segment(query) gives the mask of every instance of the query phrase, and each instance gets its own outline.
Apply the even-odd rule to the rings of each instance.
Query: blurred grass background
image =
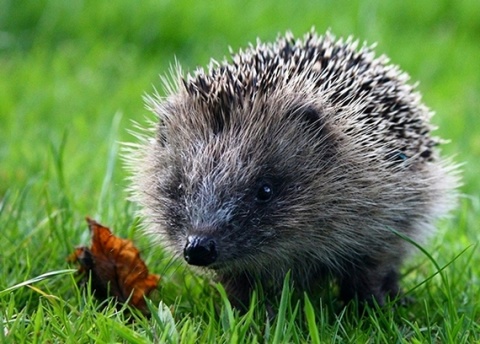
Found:
[[[127,226],[129,236],[133,235],[133,213],[124,193],[126,174],[121,165],[118,150],[118,141],[134,141],[127,131],[132,128],[131,119],[142,122],[147,113],[141,97],[157,88],[163,93],[159,75],[165,75],[176,58],[187,72],[206,65],[211,57],[221,60],[231,46],[234,51],[259,38],[266,42],[289,30],[300,37],[314,25],[320,34],[330,28],[336,36],[353,36],[369,43],[378,42],[377,52],[388,56],[410,74],[413,82],[417,81],[425,103],[436,112],[433,122],[439,126],[437,134],[451,142],[442,148],[444,153],[463,163],[464,184],[461,190],[465,196],[452,220],[443,225],[442,242],[437,244],[446,261],[469,245],[478,243],[480,215],[480,117],[480,0],[347,1],[341,0],[283,2],[276,0],[254,1],[153,1],[33,0],[28,1],[0,0],[0,221],[5,239],[0,244],[2,272],[0,290],[45,271],[64,268],[64,258],[74,245],[87,238],[83,217],[89,214],[109,225]],[[477,297],[480,271],[474,267],[467,282],[477,286],[474,292]],[[477,250],[472,266],[480,263]]]

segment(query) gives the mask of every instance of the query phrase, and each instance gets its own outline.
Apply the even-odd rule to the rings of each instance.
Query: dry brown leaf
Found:
[[[98,299],[103,300],[111,296],[115,297],[119,302],[124,303],[128,300],[130,305],[139,309],[143,312],[147,312],[144,296],[148,296],[150,292],[157,288],[160,276],[149,273],[145,264],[141,258],[137,249],[130,240],[119,238],[112,234],[109,228],[105,227],[93,220],[87,217],[86,219],[92,235],[92,244],[90,248],[86,247],[78,247],[70,257],[69,260],[80,264],[79,272],[84,274],[85,278],[91,275],[91,283],[94,294]]]

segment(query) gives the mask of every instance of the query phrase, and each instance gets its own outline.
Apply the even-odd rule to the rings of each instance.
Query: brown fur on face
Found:
[[[319,37],[313,32],[298,41],[289,34],[272,44],[260,43],[232,56],[231,62],[212,63],[207,73],[201,69],[170,87],[170,96],[150,98],[149,105],[158,118],[154,138],[145,138],[131,153],[130,164],[133,172],[133,197],[141,204],[149,233],[191,264],[205,266],[213,270],[236,303],[246,304],[256,283],[274,291],[282,284],[283,277],[290,269],[295,282],[306,290],[331,273],[339,279],[342,297],[346,300],[356,297],[383,303],[385,296],[398,293],[398,269],[409,250],[408,243],[396,235],[396,231],[420,242],[433,228],[433,222],[453,206],[457,181],[454,167],[439,157],[435,147],[439,141],[430,135],[430,111],[421,103],[420,96],[408,82],[408,76],[383,57],[375,58],[370,48],[364,46],[357,51],[358,42],[337,40],[329,33]]]

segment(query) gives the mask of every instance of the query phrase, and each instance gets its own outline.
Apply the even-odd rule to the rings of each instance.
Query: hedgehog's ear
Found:
[[[300,115],[302,120],[308,124],[313,126],[314,125],[318,125],[320,122],[320,116],[318,111],[314,108],[310,106],[308,107],[300,110]]]
[[[304,124],[306,128],[312,128],[321,129],[325,126],[320,114],[319,110],[314,107],[310,105],[306,106],[306,105],[293,107],[287,112],[286,117],[290,120],[299,122]]]

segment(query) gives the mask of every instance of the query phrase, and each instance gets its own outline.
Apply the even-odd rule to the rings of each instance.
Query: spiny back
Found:
[[[408,158],[430,161],[434,158],[432,149],[439,141],[429,136],[431,129],[429,122],[432,113],[421,103],[420,96],[408,82],[409,77],[396,66],[390,64],[386,56],[375,57],[371,47],[364,45],[358,50],[359,43],[350,38],[345,41],[336,39],[329,32],[324,36],[318,36],[312,32],[298,40],[288,33],[285,37],[279,37],[276,42],[264,44],[259,41],[245,50],[232,55],[231,60],[220,63],[212,60],[207,72],[200,69],[183,81],[185,90],[198,104],[203,110],[211,115],[209,124],[216,127],[228,125],[232,120],[231,115],[239,108],[252,107],[256,104],[268,104],[269,100],[281,90],[287,91],[284,96],[287,97],[307,91],[315,93],[331,110],[329,114],[333,120],[345,121],[349,117],[350,134],[367,145],[378,145],[383,147],[387,159],[402,161]]]

